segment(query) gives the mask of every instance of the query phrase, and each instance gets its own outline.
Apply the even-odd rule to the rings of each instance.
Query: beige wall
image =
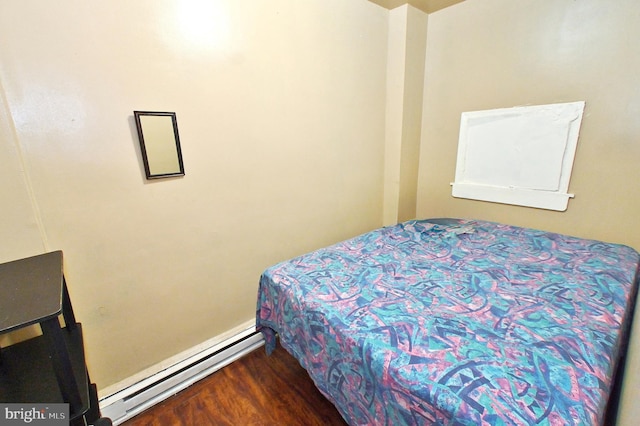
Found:
[[[0,199],[2,203],[0,210],[0,242],[0,261],[30,256],[34,253],[41,253],[44,247],[28,183],[28,177],[25,172],[22,156],[16,139],[15,130],[11,125],[12,120],[0,81]]]
[[[604,1],[600,0],[557,0],[551,1],[468,0],[457,5],[429,15],[424,106],[418,194],[418,217],[452,216],[494,220],[630,245],[640,251],[640,169],[639,165],[640,153],[640,49],[636,46],[640,36],[640,3],[635,0]],[[575,101],[587,101],[569,191],[575,194],[566,212],[556,212],[452,198],[450,183],[454,178],[460,116],[461,112],[505,107]],[[640,415],[638,405],[631,402],[640,397],[640,342],[637,338],[632,341],[631,363],[626,385],[623,424]]]
[[[426,81],[420,169],[418,216],[458,216],[487,218],[628,244],[640,250],[640,226],[636,226],[640,205],[640,169],[637,161],[640,156],[640,94],[637,76],[640,69],[640,52],[631,41],[640,38],[638,19],[640,4],[632,0],[605,2],[598,0],[540,2],[533,0],[513,2],[503,0],[467,1],[430,15],[427,40]],[[575,101],[587,101],[569,192],[575,193],[567,211],[562,213],[451,198],[451,183],[454,178],[460,116],[461,112],[505,107]]]
[[[416,194],[420,141],[422,101],[422,95],[424,88],[424,64],[426,44],[427,14],[409,5],[404,5],[389,12],[388,47],[386,78],[387,95],[386,101],[384,188],[383,219],[384,225],[390,225],[416,217]]]
[[[70,291],[77,317],[84,325],[90,372],[101,390],[178,353],[254,319],[259,273],[270,264],[380,226],[382,217],[387,10],[366,1],[320,0],[292,1],[126,1],[90,2],[75,0],[55,1],[0,1],[0,115],[2,198],[0,228],[2,261],[62,248]],[[132,114],[134,110],[176,111],[186,172],[186,177],[146,182]]]
[[[422,106],[424,86],[425,55],[428,15],[408,5],[406,38],[404,91],[402,125],[402,143],[400,159],[399,200],[397,221],[402,222],[416,217],[417,199],[417,189],[421,135]]]

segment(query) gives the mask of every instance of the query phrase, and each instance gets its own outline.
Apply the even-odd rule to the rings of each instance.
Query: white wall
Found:
[[[388,11],[366,1],[310,0],[301,3],[282,0],[165,0],[89,2],[78,0],[47,1],[0,1],[0,85],[3,102],[0,147],[9,154],[1,156],[3,261],[62,248],[70,291],[77,317],[84,325],[90,373],[101,389],[254,318],[259,273],[271,264],[382,225],[386,45]],[[135,110],[176,111],[186,171],[185,177],[146,182],[131,112]]]

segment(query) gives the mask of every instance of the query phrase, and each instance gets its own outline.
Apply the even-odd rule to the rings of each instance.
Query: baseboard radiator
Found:
[[[140,413],[172,396],[205,377],[228,365],[248,353],[264,345],[264,339],[261,333],[255,331],[255,326],[194,355],[160,372],[138,382],[114,394],[108,396],[100,400],[100,407],[102,415],[111,419],[114,425],[118,425]]]

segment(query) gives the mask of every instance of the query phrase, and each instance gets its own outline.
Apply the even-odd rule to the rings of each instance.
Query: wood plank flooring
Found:
[[[186,426],[229,425],[287,425],[324,426],[329,425],[344,426],[346,423],[335,408],[317,389],[306,372],[293,357],[279,345],[272,355],[267,356],[264,347],[259,348],[224,368],[205,378],[179,393],[122,424],[124,426],[167,426],[182,425]]]

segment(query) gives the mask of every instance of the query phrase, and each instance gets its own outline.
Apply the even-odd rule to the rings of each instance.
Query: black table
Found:
[[[0,335],[36,324],[40,325],[42,335],[0,349],[0,403],[69,403],[70,424],[111,424],[109,420],[100,418],[96,386],[90,382],[86,366],[81,324],[76,322],[63,273],[63,255],[61,250],[10,262],[0,265]]]

